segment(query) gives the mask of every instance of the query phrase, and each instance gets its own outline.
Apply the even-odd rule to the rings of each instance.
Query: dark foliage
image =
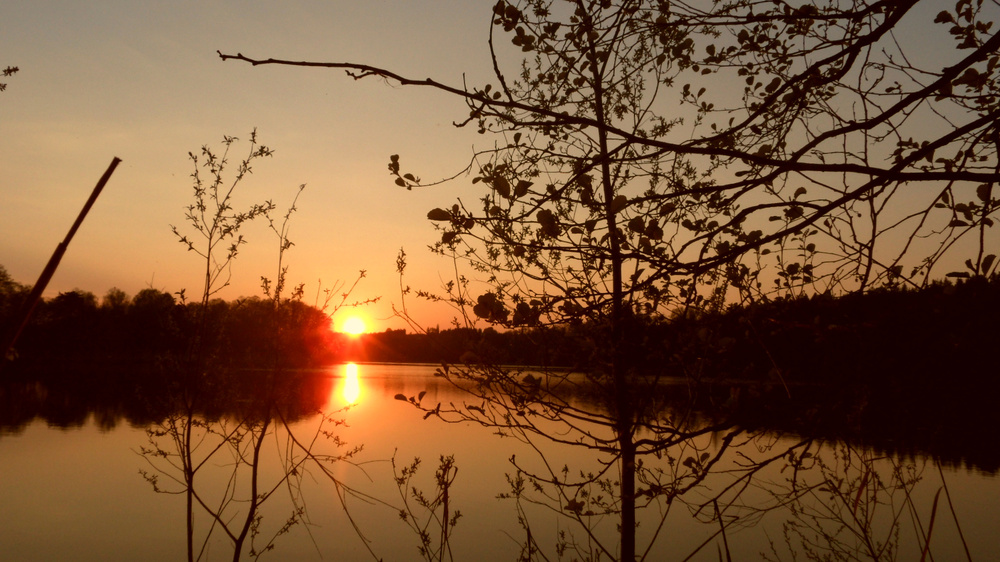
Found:
[[[825,295],[772,301],[713,314],[681,315],[664,322],[632,316],[626,328],[629,355],[642,358],[640,373],[689,377],[705,382],[752,381],[787,386],[824,383],[905,397],[910,393],[940,387],[941,394],[967,393],[970,388],[996,388],[1000,383],[993,374],[992,342],[1000,338],[1000,328],[990,312],[1000,309],[1000,280],[976,278],[957,283],[939,283],[922,290],[885,289],[835,298]],[[594,343],[607,335],[600,326],[589,324],[503,331],[466,328],[411,333],[395,329],[353,337],[331,332],[329,319],[321,310],[294,300],[275,305],[271,299],[249,298],[231,302],[212,300],[205,311],[204,347],[214,368],[312,368],[347,361],[426,363],[462,363],[576,368],[608,359],[581,353],[581,349],[601,350]],[[170,368],[190,355],[195,321],[201,319],[201,304],[179,304],[171,294],[145,288],[132,298],[114,288],[99,301],[92,293],[76,290],[42,302],[18,347],[16,360],[10,364],[20,371]],[[0,322],[9,327],[29,287],[14,283],[2,270],[0,278]]]
[[[0,73],[5,78],[11,76],[19,71],[19,67],[13,66],[6,66]],[[6,90],[7,84],[5,83],[0,83],[0,92]]]
[[[822,294],[809,298],[785,299],[746,308],[734,308],[723,314],[681,319],[673,322],[679,348],[685,340],[713,375],[733,378],[778,381],[778,374],[788,382],[830,382],[877,386],[882,381],[901,380],[912,386],[945,379],[951,385],[963,382],[993,383],[991,344],[1000,333],[992,313],[1000,303],[1000,280],[976,278],[956,284],[938,283],[920,291],[886,289],[834,298]]]
[[[130,299],[118,289],[111,289],[100,304],[92,293],[76,290],[41,302],[16,347],[16,357],[6,366],[11,370],[23,373],[72,371],[76,372],[127,371],[151,371],[169,372],[177,369],[197,355],[204,366],[213,369],[241,369],[308,368],[333,363],[333,335],[330,330],[330,319],[320,310],[296,301],[282,302],[253,298],[230,302],[215,300],[209,302],[202,315],[202,305],[177,303],[172,295],[155,289],[144,289]],[[0,320],[5,331],[11,328],[27,290],[19,285],[7,283],[0,292]],[[200,322],[204,322],[201,339],[194,337]]]
[[[441,330],[433,329],[423,333],[408,333],[404,330],[388,330],[384,332],[364,334],[355,338],[342,338],[338,355],[342,360],[350,361],[421,363],[456,363],[469,362],[502,365],[563,366],[571,365],[579,351],[572,345],[573,335],[567,328],[551,328],[500,332],[492,328],[481,329],[463,328]]]
[[[768,382],[779,384],[826,383],[873,386],[893,381],[904,381],[911,387],[935,381],[993,383],[991,345],[1000,335],[992,311],[1000,309],[1000,279],[977,278],[957,283],[938,283],[921,290],[884,289],[836,298],[825,295],[778,300],[713,314],[678,315],[671,320],[654,322],[639,316],[631,317],[626,328],[629,354],[642,357],[643,371],[666,371],[668,375],[715,381],[728,380]],[[582,363],[602,360],[598,357],[581,356],[581,349],[601,348],[592,343],[602,337],[602,329],[593,324],[504,331],[464,328],[413,334],[400,329],[362,335],[357,340],[342,338],[340,359],[379,362],[447,363],[474,362],[502,365],[578,367]]]

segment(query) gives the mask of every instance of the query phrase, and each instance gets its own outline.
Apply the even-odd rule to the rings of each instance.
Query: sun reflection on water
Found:
[[[356,404],[359,399],[361,394],[361,389],[358,364],[353,363],[344,364],[344,374],[341,382],[339,395],[346,405]]]

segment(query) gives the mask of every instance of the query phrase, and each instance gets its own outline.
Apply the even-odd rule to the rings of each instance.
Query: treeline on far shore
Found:
[[[432,329],[420,334],[397,330],[351,336],[332,332],[330,319],[323,311],[301,302],[251,298],[232,301],[213,300],[205,309],[198,303],[178,302],[174,295],[150,288],[131,296],[111,288],[102,298],[78,289],[41,302],[15,348],[16,356],[5,367],[18,372],[128,370],[170,370],[197,356],[201,364],[224,369],[316,368],[346,361],[429,363],[488,363],[496,365],[552,366],[592,371],[605,361],[605,326],[572,325],[518,329]],[[994,343],[1000,336],[1000,280],[973,279],[958,283],[938,283],[921,290],[882,290],[836,298],[822,295],[796,299],[785,299],[712,313],[682,314],[658,320],[636,315],[627,326],[630,356],[638,374],[665,375],[701,380],[757,380],[786,384],[802,382],[844,382],[970,380],[996,385]],[[0,268],[0,327],[9,335],[29,288],[16,283]]]
[[[880,290],[861,295],[785,299],[711,313],[689,313],[655,321],[636,315],[628,324],[630,363],[641,378],[671,377],[671,385],[639,384],[643,392],[665,392],[683,383],[683,395],[700,414],[746,427],[806,434],[814,438],[861,442],[887,451],[928,453],[995,473],[1000,461],[978,444],[997,422],[995,400],[1000,391],[995,345],[1000,339],[1000,279],[972,279],[955,284],[942,282],[920,290]],[[259,298],[211,302],[206,309],[153,288],[131,297],[113,288],[102,298],[77,290],[41,302],[0,377],[0,427],[23,427],[38,415],[59,425],[81,423],[95,410],[112,425],[122,418],[137,421],[164,415],[177,405],[172,395],[195,396],[197,411],[216,416],[276,393],[289,420],[316,408],[318,397],[329,396],[329,378],[279,370],[319,368],[341,362],[459,363],[562,368],[598,374],[608,359],[606,326],[586,324],[512,330],[484,329],[432,329],[422,334],[396,330],[352,336],[332,332],[329,317],[319,309],[294,301],[281,303]],[[0,328],[8,331],[29,289],[0,276]],[[259,393],[268,384],[275,392]]]
[[[180,303],[173,295],[154,289],[144,289],[132,297],[114,288],[100,300],[92,293],[76,290],[40,302],[15,347],[6,367],[16,372],[93,371],[116,369],[145,371],[174,369],[192,363],[219,368],[305,368],[329,364],[335,360],[332,354],[335,336],[330,330],[330,320],[322,311],[299,302],[286,302],[278,306],[270,299],[250,298],[229,302],[215,299],[205,308],[198,303]],[[0,324],[7,335],[20,308],[20,295],[0,294]]]
[[[674,318],[655,321],[637,315],[627,325],[630,360],[638,375],[668,376],[707,381],[759,381],[778,384],[840,382],[879,386],[881,380],[912,387],[923,383],[968,381],[1000,387],[1000,377],[996,376],[995,342],[1000,340],[1000,279],[978,278],[955,283],[941,282],[920,290],[886,289],[836,298],[826,295],[778,300],[709,313],[678,314]],[[434,330],[418,335],[396,330],[363,335],[339,348],[342,359],[377,362],[472,363],[480,362],[498,365],[553,366],[592,372],[609,359],[601,342],[606,340],[605,327],[588,324],[506,331],[469,329]]]

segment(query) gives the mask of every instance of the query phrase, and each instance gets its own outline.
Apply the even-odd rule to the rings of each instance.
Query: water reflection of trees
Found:
[[[771,545],[772,553],[803,552],[822,560],[822,553],[872,555],[876,559],[897,559],[901,529],[918,529],[907,545],[929,545],[934,525],[916,514],[933,508],[942,522],[946,514],[937,506],[917,505],[911,493],[919,480],[915,463],[865,447],[814,439],[807,424],[777,440],[781,428],[763,428],[753,410],[771,403],[772,395],[741,385],[696,385],[675,380],[651,380],[641,384],[641,428],[631,437],[636,449],[635,519],[637,523],[637,557],[657,560],[669,551],[680,559],[716,550],[728,560],[734,532],[759,524],[762,518],[785,520],[782,538],[786,546]],[[573,372],[542,372],[476,365],[471,367],[443,366],[438,373],[465,393],[463,399],[438,402],[423,395],[397,396],[450,423],[472,421],[523,444],[522,453],[510,457],[509,488],[499,496],[512,502],[521,530],[521,560],[567,557],[583,560],[618,559],[619,517],[623,506],[617,465],[620,461],[613,415],[599,381]],[[706,525],[704,542],[690,544],[666,538],[672,528],[692,517]],[[799,412],[793,408],[785,420],[772,414],[769,420],[790,423]],[[812,407],[837,407],[841,404],[813,401]],[[552,528],[547,522],[554,515],[565,523]],[[892,503],[887,521],[883,505]],[[885,435],[876,438],[891,441],[894,437]],[[957,523],[953,510],[948,518]]]
[[[1000,469],[1000,451],[982,445],[990,439],[990,428],[1000,425],[1000,411],[976,404],[990,400],[990,395],[968,396],[964,402],[939,401],[942,392],[935,388],[900,399],[898,394],[830,385],[796,385],[791,400],[780,383],[705,382],[695,389],[680,380],[661,380],[658,402],[665,407],[684,409],[689,420],[703,424],[722,424],[724,420],[748,430],[795,434],[831,442],[843,442],[900,457],[931,457],[946,467],[965,467],[993,475]],[[177,412],[163,397],[179,385],[172,375],[132,372],[66,371],[32,377],[10,377],[0,383],[0,431],[14,435],[38,420],[52,427],[71,428],[91,423],[108,432],[123,424],[141,428]],[[210,384],[198,389],[197,413],[213,420],[238,415],[238,405],[252,401],[264,371],[238,371],[227,376],[218,373]],[[287,405],[289,420],[301,419],[323,408],[331,383],[329,371],[291,371],[284,375],[283,399],[296,405]],[[413,396],[425,390],[424,404],[454,400],[453,386],[441,378],[381,377],[366,380],[375,394]],[[578,409],[596,408],[599,403],[583,383],[552,377],[546,385],[558,385],[560,393]],[[540,375],[537,369],[511,370],[512,381]],[[962,415],[940,414],[965,406]],[[924,406],[914,409],[913,400]]]
[[[791,471],[765,483],[763,490],[785,508],[780,538],[770,537],[770,555],[764,554],[767,560],[797,558],[797,554],[808,560],[917,560],[934,559],[932,547],[951,540],[953,547],[946,557],[973,559],[967,544],[942,469],[925,461],[908,461],[843,444],[828,446],[812,445],[790,460]],[[920,485],[935,491],[933,499],[925,502],[916,493]]]
[[[111,430],[122,424],[143,427],[179,412],[177,396],[190,395],[194,412],[209,419],[219,419],[240,414],[241,404],[253,403],[256,393],[263,391],[260,385],[267,375],[264,371],[239,371],[217,375],[199,382],[183,380],[174,373],[100,372],[67,370],[33,377],[11,378],[0,382],[0,428],[9,433],[19,431],[38,419],[50,426],[63,428],[80,427],[92,420],[101,430]],[[310,415],[322,407],[331,383],[325,371],[298,371],[283,374],[278,400],[289,419],[294,420]]]
[[[156,492],[185,497],[187,560],[199,560],[206,556],[210,544],[221,536],[232,549],[232,559],[256,558],[275,548],[277,540],[298,525],[308,526],[309,516],[302,483],[317,477],[330,482],[345,511],[348,496],[365,497],[334,473],[334,465],[352,462],[362,446],[348,446],[333,429],[342,422],[337,413],[330,415],[321,412],[330,397],[333,381],[327,376],[273,371],[228,373],[201,387],[181,387],[163,397],[174,409],[146,429],[147,443],[139,449],[150,469],[140,471]],[[319,421],[305,430],[292,424],[307,416]]]
[[[323,412],[331,397],[334,381],[327,371],[219,371],[205,377],[182,373],[136,375],[110,373],[66,372],[29,379],[7,380],[0,384],[0,431],[5,434],[18,432],[37,420],[58,428],[81,427],[90,422],[106,432],[123,425],[145,428],[146,442],[135,445],[148,464],[141,472],[156,492],[181,496],[185,499],[187,559],[205,559],[210,543],[217,558],[219,541],[230,546],[233,559],[254,558],[275,547],[280,538],[297,526],[309,530],[303,484],[317,478],[328,482],[335,498],[344,504],[360,494],[344,483],[336,467],[350,465],[362,447],[341,441],[336,427],[343,422],[343,412]]]
[[[670,545],[702,553],[729,548],[738,559],[744,530],[764,520],[774,545],[769,555],[780,560],[820,543],[843,554],[887,539],[884,514],[893,512],[901,539],[890,547],[904,560],[920,539],[910,534],[912,513],[920,513],[918,524],[938,542],[945,527],[955,527],[943,490],[937,503],[935,528],[928,530],[933,491],[939,487],[933,468],[918,472],[925,462],[860,446],[782,434],[768,427],[733,424],[756,398],[767,404],[775,398],[763,391],[730,385],[702,385],[696,389],[667,379],[648,398],[659,420],[672,420],[674,434],[639,433],[635,438],[650,451],[640,458],[637,498],[639,535],[654,560]],[[184,390],[177,384],[150,385],[142,396],[135,387],[91,393],[92,403],[78,397],[61,421],[102,420],[107,429],[124,422],[150,428],[144,453],[156,465],[145,470],[158,489],[190,497],[192,558],[210,537],[217,557],[219,543],[242,546],[244,557],[281,543],[284,531],[296,530],[301,540],[308,540],[303,479],[315,478],[335,489],[334,500],[348,503],[356,492],[333,467],[352,462],[353,447],[338,440],[338,423],[346,414],[302,424],[327,404],[337,383],[328,373],[290,372],[279,374],[260,371],[223,373],[213,383]],[[499,459],[516,453],[506,491],[501,480],[477,482],[477,494],[504,491],[510,513],[523,523],[524,558],[541,559],[540,553],[574,553],[582,559],[608,557],[597,545],[613,545],[616,525],[615,474],[609,467],[609,452],[596,448],[581,449],[576,441],[563,448],[532,438],[527,428],[528,449],[505,440],[490,441]],[[470,508],[448,497],[451,485],[467,485],[478,477],[454,463],[419,497],[404,489],[412,511],[408,516],[432,542],[424,546],[430,552],[449,553],[447,541],[465,532],[461,524],[442,530],[441,523]],[[535,386],[539,404],[545,398],[576,417],[602,415],[600,403],[579,377],[525,370],[497,383]],[[389,398],[395,392],[432,386],[407,371],[411,376],[365,378],[366,396]],[[65,386],[61,395],[48,393],[49,405],[2,410],[23,422],[38,412],[58,412],[75,390]],[[423,402],[446,413],[447,404],[463,402],[455,388],[446,384],[423,396]],[[37,406],[47,391],[38,383],[2,392],[12,406],[31,389]],[[518,404],[537,427],[551,433],[555,426],[528,412],[541,410],[541,405],[525,402]],[[399,506],[383,511],[382,519],[357,521],[362,531],[397,519]],[[697,538],[677,545],[677,528],[688,528],[693,520],[703,524]],[[905,438],[885,432],[868,438],[888,442]],[[552,514],[576,525],[551,528]],[[541,464],[528,453],[536,446],[550,464]],[[833,512],[856,526],[842,529]],[[914,504],[914,510],[899,512],[900,501]],[[256,478],[258,500],[249,499]],[[932,490],[916,499],[918,486]],[[800,412],[789,408],[789,424]]]

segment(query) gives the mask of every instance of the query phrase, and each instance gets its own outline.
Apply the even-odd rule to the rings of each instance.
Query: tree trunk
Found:
[[[613,206],[616,193],[611,174],[607,128],[600,126],[598,130],[600,166],[605,204],[605,216],[608,229],[612,276],[611,328],[612,332],[612,374],[617,435],[621,463],[620,478],[621,509],[620,520],[620,560],[633,562],[635,558],[635,449],[632,441],[634,432],[634,417],[628,369],[625,363],[623,313],[624,301],[622,271],[623,260],[619,238],[617,234],[617,212]],[[595,121],[602,125],[606,123],[602,69],[593,45],[591,45],[595,100]]]

